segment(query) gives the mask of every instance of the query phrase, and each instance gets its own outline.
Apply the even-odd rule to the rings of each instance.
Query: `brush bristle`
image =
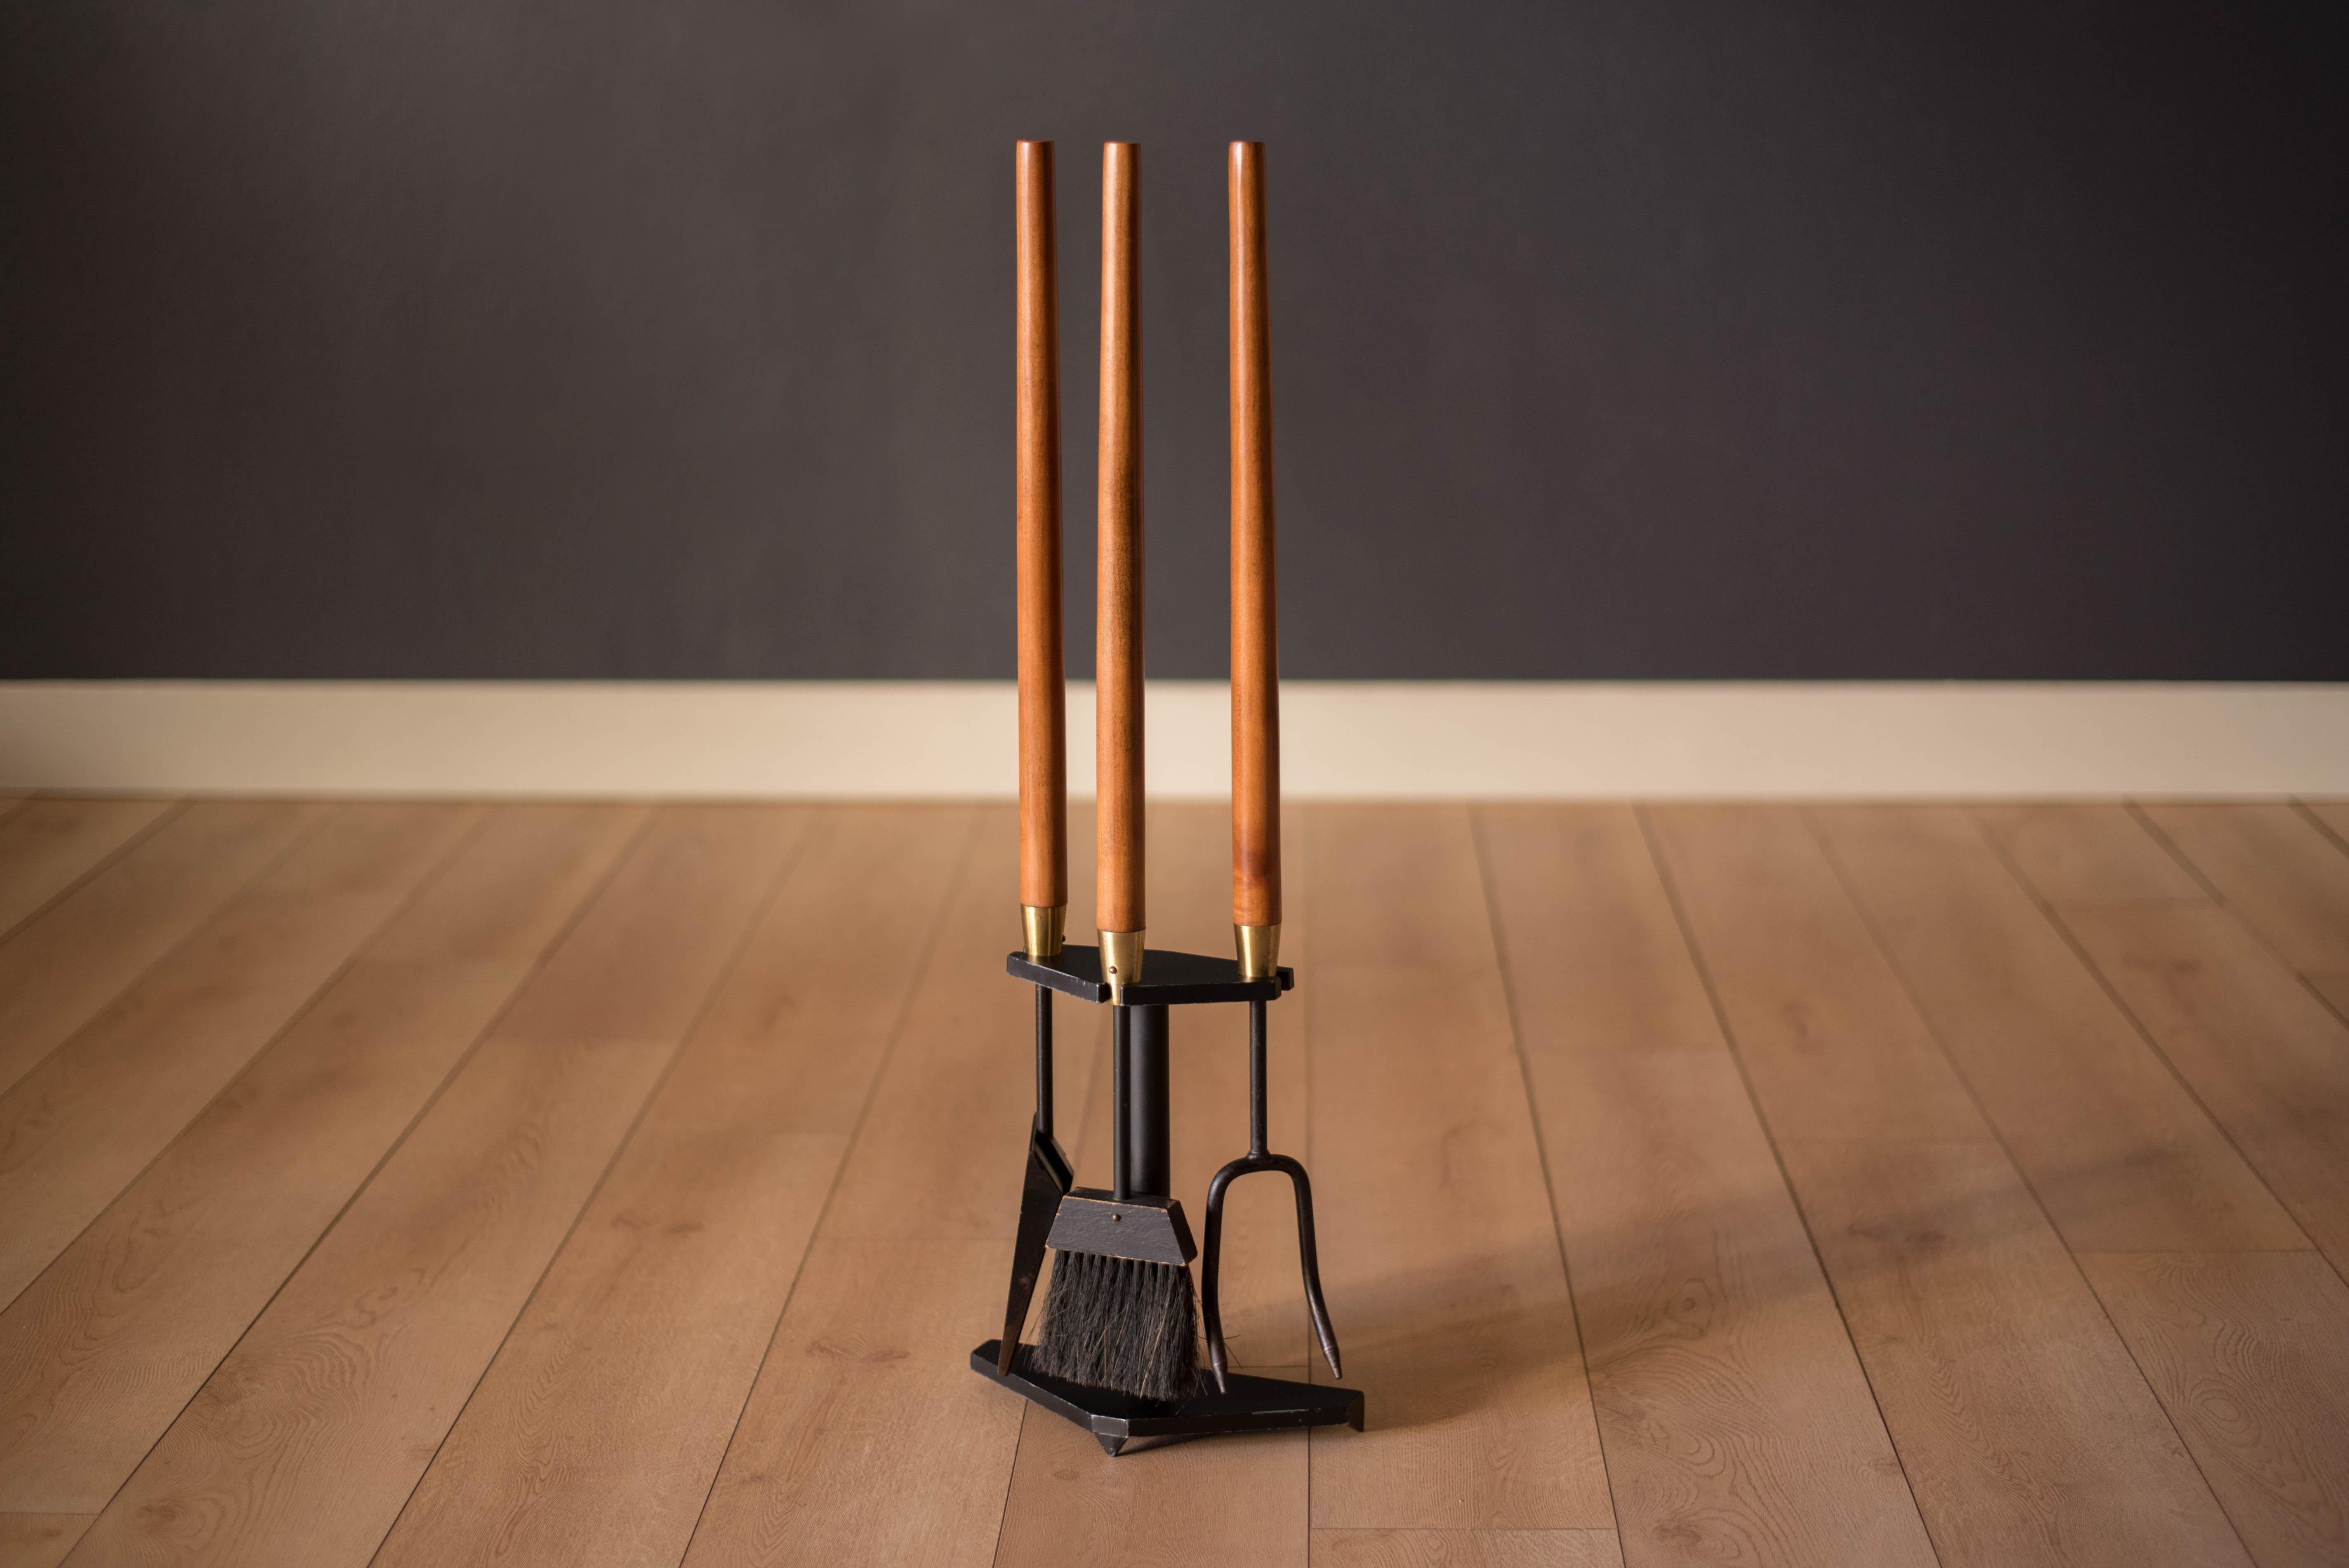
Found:
[[[1037,1370],[1071,1382],[1157,1401],[1177,1401],[1197,1391],[1199,1361],[1195,1294],[1188,1267],[1077,1252],[1057,1252],[1038,1344],[1029,1360]]]

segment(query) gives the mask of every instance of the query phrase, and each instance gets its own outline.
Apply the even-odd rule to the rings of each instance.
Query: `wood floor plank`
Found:
[[[2085,904],[2062,908],[2062,918],[2178,1073],[2336,1269],[2349,1270],[2349,1030],[2225,909]]]
[[[1221,1568],[1304,1568],[1308,1551],[1308,1447],[1303,1430],[1192,1441],[1150,1450],[1140,1444],[1114,1460],[1105,1456],[1091,1434],[1040,1409],[1030,1409],[1020,1439],[995,1562],[1001,1568],[1043,1568],[1064,1563],[1216,1563]],[[1251,1368],[1264,1376],[1303,1380],[1305,1367]]]
[[[2335,973],[2320,973],[2309,975],[2302,977],[2312,989],[2327,1003],[2337,1016],[2349,1021],[2349,971]]]
[[[498,1025],[499,1037],[521,1040],[677,1040],[694,1020],[811,825],[812,810],[802,807],[669,806],[663,809],[611,886],[548,960],[545,967]]]
[[[2345,846],[2349,846],[2349,799],[2305,799],[2296,802],[2335,839]]]
[[[809,1255],[688,1555],[689,1568],[726,1564],[807,1564],[840,1568],[920,1563],[943,1568],[979,1568],[991,1560],[1025,1404],[970,1371],[968,1354],[1002,1311],[1008,1258],[1000,1241],[832,1239],[819,1236]],[[993,889],[999,922],[1003,883]]]
[[[2052,902],[2087,900],[2172,900],[2208,903],[2210,894],[2125,805],[2118,802],[2060,802],[1976,807],[1972,817],[2043,898]]]
[[[29,801],[0,820],[0,935],[6,934],[173,809],[175,802],[168,799],[56,799]]]
[[[987,813],[933,961],[913,1001],[902,1045],[885,1069],[820,1233],[843,1239],[997,1239],[1008,1245],[1014,1233],[1026,1141],[1034,1109],[1032,993],[1005,974],[1005,955],[1017,943],[1016,819],[1006,809]],[[1095,1059],[1085,1037],[1100,1037],[1106,1022],[1073,1006],[1061,1008],[1056,1100],[1064,1119],[1081,1115]],[[1090,910],[1089,878],[1071,892],[1072,907]]]
[[[1790,806],[1671,806],[1648,809],[1661,854],[1768,1124],[1778,1137],[1963,1138],[1988,1134],[1971,1099],[1883,959],[1798,809]]]
[[[1481,809],[1495,908],[1584,1341],[1624,1559],[1631,1564],[1934,1563],[1930,1545],[1837,1307],[1681,935],[1633,810],[1618,805]]]
[[[2308,1239],[2144,1038],[1961,810],[1942,807],[1841,806],[1814,809],[1811,820],[1876,928],[1913,998],[1969,1083],[2068,1245],[2076,1251],[2255,1251],[2309,1247]],[[2075,871],[2102,862],[2074,857]]]
[[[1539,1020],[1538,1039],[1529,1033],[1522,1042],[1528,1050],[1675,1051],[1692,1048],[1726,1052],[1718,1022],[1690,954],[1634,810],[1627,804],[1478,808],[1512,994],[1520,1026]]]
[[[85,1514],[51,1514],[0,1513],[0,1568],[56,1568],[87,1528],[93,1516]]]
[[[1311,1147],[1324,1279],[1350,1381],[1368,1392],[1367,1431],[1322,1430],[1310,1444],[1313,1525],[1319,1527],[1562,1529],[1613,1527],[1589,1396],[1522,1071],[1516,1060],[1467,811],[1464,807],[1319,807],[1306,816],[1316,975],[1310,1027]]]
[[[520,806],[502,808],[342,976],[0,1316],[0,1508],[99,1508],[115,1492],[486,1026],[644,821],[642,807]]]
[[[904,963],[933,926],[968,847],[974,819],[968,808],[862,808],[824,811],[760,928],[375,1559],[376,1565],[676,1563],[683,1553],[916,975]]]
[[[2287,803],[2251,804],[2153,804],[2144,808],[2148,818],[2187,856],[2234,909],[2298,971],[2307,975],[2349,973],[2349,853]]]
[[[1705,965],[1941,1562],[1946,1565],[2247,1561],[2212,1496],[2040,1207],[1948,1069],[1930,1070],[1940,1053],[1806,826],[1790,808],[1654,808],[1651,819]]]
[[[2102,1309],[1996,1143],[1986,1140],[1852,1141],[1791,1140],[1780,1147],[1944,1565],[2024,1565],[2246,1564],[2243,1547]]]
[[[1624,1562],[1613,1532],[1602,1530],[1528,1531],[1426,1531],[1319,1529],[1312,1532],[1311,1568],[1619,1568]]]
[[[0,944],[0,1090],[11,1087],[147,969],[184,940],[326,814],[329,808],[315,804],[199,802],[185,808],[140,844]]]
[[[685,1561],[691,1564],[986,1563],[994,1553],[1025,1405],[968,1370],[969,1349],[999,1332],[1028,1128],[1034,1110],[1030,993],[1004,975],[1004,955],[1017,940],[1017,822],[1009,808],[987,808],[937,939],[719,1471]],[[1085,1104],[1099,1037],[1074,1007],[1061,1009],[1056,1071],[1059,1119],[1071,1133]],[[1072,862],[1071,913],[1090,912],[1090,875]],[[1090,812],[1071,811],[1071,842],[1088,842]]]
[[[282,1564],[329,1568],[365,1563],[377,1548],[595,1185],[805,830],[805,812],[784,808],[667,808],[501,1024],[306,1260],[84,1537],[69,1563]]]
[[[995,1561],[999,1567],[1070,1562],[1193,1562],[1303,1568],[1307,1555],[1307,1449],[1304,1432],[1178,1446],[1110,1459],[1086,1432],[1040,1412],[1023,1429]],[[1225,1325],[1235,1365],[1303,1378],[1309,1336],[1298,1270],[1293,1202],[1286,1181],[1258,1177],[1235,1184],[1227,1196],[1223,1247]],[[1179,1009],[1170,1064],[1174,1191],[1203,1236],[1206,1189],[1216,1170],[1247,1148],[1247,1009],[1235,1006]],[[1229,811],[1219,806],[1180,805],[1151,809],[1153,944],[1164,951],[1229,952]],[[1268,1060],[1269,1120],[1275,1150],[1301,1154],[1305,1148],[1305,1015],[1310,986],[1271,1009]],[[1096,1065],[1083,1118],[1062,1130],[1082,1184],[1107,1186],[1111,1169],[1112,1082],[1106,1042],[1087,1030]],[[1301,857],[1291,851],[1287,887],[1292,907],[1303,903]],[[1288,943],[1283,961],[1312,973],[1305,942]]]
[[[2303,1253],[2139,1254],[2083,1255],[2081,1264],[2261,1568],[2349,1563],[2349,1286],[2319,1257]]]
[[[338,806],[317,830],[0,1099],[0,1211],[12,1216],[0,1240],[0,1301],[12,1301],[317,993],[480,822],[481,808],[426,804]]]

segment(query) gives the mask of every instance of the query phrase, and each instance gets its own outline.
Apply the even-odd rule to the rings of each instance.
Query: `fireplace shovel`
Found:
[[[1017,1230],[1010,1286],[997,1370],[1009,1376],[1020,1343],[1020,1336],[1046,1256],[1048,1239],[1062,1199],[1073,1186],[1072,1167],[1055,1139],[1053,1129],[1052,1002],[1050,990],[1036,985],[1036,1062],[1038,1106],[1032,1128]]]
[[[1201,1305],[1211,1371],[1219,1391],[1228,1391],[1228,1362],[1219,1311],[1219,1267],[1223,1207],[1227,1190],[1239,1176],[1257,1171],[1278,1171],[1291,1178],[1297,1205],[1301,1273],[1308,1306],[1324,1356],[1333,1378],[1342,1378],[1338,1346],[1319,1282],[1309,1178],[1300,1161],[1268,1151],[1266,1069],[1267,1004],[1255,1000],[1249,1004],[1250,1152],[1227,1163],[1212,1178],[1206,1199],[1205,1243],[1201,1254]]]

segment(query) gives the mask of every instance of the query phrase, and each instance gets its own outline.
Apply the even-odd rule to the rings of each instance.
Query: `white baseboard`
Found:
[[[1290,683],[1283,685],[1285,792],[1294,799],[1713,797],[1764,798],[2349,795],[2349,685],[1927,683]],[[1007,798],[1015,790],[1014,689],[1009,682],[540,683],[536,682],[0,682],[0,788],[62,790],[466,797]],[[1221,682],[1153,682],[1148,695],[1149,788],[1157,798],[1218,798],[1228,790],[1227,690]],[[1071,790],[1092,792],[1092,687],[1071,688]]]

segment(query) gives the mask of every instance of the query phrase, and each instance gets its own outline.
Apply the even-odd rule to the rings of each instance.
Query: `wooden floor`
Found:
[[[1274,1012],[1272,1140],[1313,1167],[1329,1300],[1371,1428],[1176,1445],[1118,1458],[968,1371],[999,1315],[1030,1101],[1029,995],[1001,972],[1016,932],[1014,818],[1004,807],[303,804],[36,799],[0,806],[0,1564],[2091,1564],[2349,1563],[2349,805],[1327,807],[1292,812],[1288,952],[1302,983]],[[1310,1370],[1283,1188],[1241,1184],[1226,1239],[1232,1345],[1252,1367]],[[1246,1146],[1244,1019],[1199,1008],[1176,1039],[1178,1192],[1197,1212],[1207,1172]],[[1153,941],[1224,951],[1227,827],[1215,808],[1153,813]],[[1060,1094],[1083,1174],[1104,1165],[1107,1078],[1099,1014],[1063,1003]]]

